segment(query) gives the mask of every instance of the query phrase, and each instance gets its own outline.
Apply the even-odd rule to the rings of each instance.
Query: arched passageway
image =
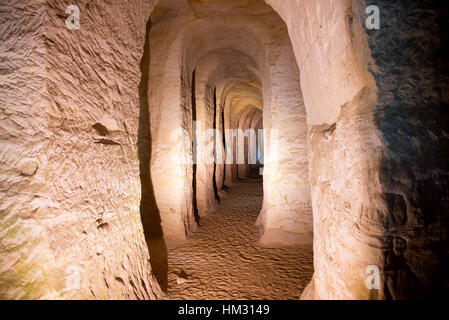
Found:
[[[190,1],[174,1],[160,0],[150,16],[151,29],[147,36],[151,56],[148,76],[148,94],[151,138],[151,175],[159,220],[143,224],[149,235],[153,269],[163,288],[171,292],[176,288],[170,275],[191,270],[220,273],[220,263],[198,264],[177,271],[173,269],[180,261],[172,257],[181,256],[193,263],[194,259],[213,262],[208,249],[236,251],[248,246],[255,250],[237,258],[224,272],[239,274],[248,272],[245,260],[252,256],[256,257],[254,265],[270,262],[269,250],[255,249],[264,246],[285,246],[290,255],[277,256],[278,262],[272,262],[271,271],[282,273],[283,263],[289,266],[296,265],[296,271],[310,270],[303,274],[294,274],[295,268],[290,269],[292,280],[302,278],[302,288],[310,281],[312,260],[310,253],[312,249],[312,217],[310,183],[308,178],[307,133],[306,113],[300,87],[300,77],[286,25],[276,12],[263,1],[243,4],[237,1],[216,1],[212,4]],[[277,298],[300,297],[302,290],[281,290],[285,283],[272,278]],[[221,280],[228,288],[222,297],[240,296],[232,280]],[[294,261],[295,252],[309,257],[308,261]],[[264,286],[254,278],[253,291],[262,290]],[[237,241],[227,246],[218,241],[233,237]],[[260,183],[246,183],[249,178],[260,178]],[[157,222],[162,234],[151,232]],[[255,196],[263,183],[263,198]],[[231,221],[245,222],[249,225],[231,225]],[[253,204],[250,211],[243,210],[247,203]],[[247,196],[242,198],[236,193],[235,188]],[[215,224],[221,216],[222,228]],[[248,232],[257,236],[247,240]],[[187,239],[186,245],[175,244]],[[259,274],[258,279],[271,276]],[[255,190],[243,192],[246,187]],[[246,297],[258,295],[247,293]]]

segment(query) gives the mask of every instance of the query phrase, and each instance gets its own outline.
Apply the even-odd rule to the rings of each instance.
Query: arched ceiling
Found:
[[[245,54],[236,50],[226,48],[214,50],[208,53],[200,59],[201,63],[197,66],[197,80],[199,85],[213,87],[217,87],[217,97],[222,106],[226,100],[231,108],[230,112],[232,114],[240,111],[248,105],[252,105],[261,110],[263,107],[260,73],[255,64],[254,60]]]
[[[269,54],[266,50],[278,42],[282,30],[288,38],[285,26],[281,18],[262,0],[160,0],[153,11],[151,18],[158,39],[165,37],[181,50],[182,54],[180,63],[189,70],[196,70],[197,89],[204,90],[208,87],[217,89],[217,101],[220,105],[225,107],[232,119],[249,110],[263,110],[263,90],[269,80]]]

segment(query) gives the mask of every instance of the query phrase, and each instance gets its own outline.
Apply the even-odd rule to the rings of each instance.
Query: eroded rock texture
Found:
[[[148,1],[76,2],[82,11],[81,30],[68,30],[65,26],[67,4],[63,1],[8,1],[2,3],[1,34],[2,65],[1,102],[4,111],[1,116],[2,160],[1,181],[2,188],[1,215],[2,226],[0,278],[1,296],[8,299],[51,298],[142,298],[156,298],[162,295],[151,273],[148,251],[143,232],[139,207],[141,195],[139,172],[139,154],[137,146],[140,108],[139,85],[141,78],[140,64],[143,54],[146,24],[152,3]]]
[[[381,5],[385,12],[382,30],[391,36],[386,37],[378,33],[368,32],[368,44],[376,64],[371,68],[377,87],[377,103],[374,110],[374,121],[383,145],[380,161],[379,176],[385,213],[378,221],[387,232],[383,254],[385,258],[385,294],[387,298],[401,299],[405,298],[447,294],[448,272],[448,217],[449,167],[448,163],[449,147],[447,141],[449,90],[448,47],[448,28],[449,4],[442,5],[434,1],[408,3],[403,1],[392,3],[382,0]]]
[[[447,292],[447,215],[447,161],[447,117],[443,110],[447,104],[447,65],[441,59],[447,52],[447,35],[444,30],[444,20],[447,15],[447,4],[442,7],[435,2],[375,2],[381,10],[381,29],[364,32],[365,7],[374,2],[344,1],[291,2],[269,1],[287,23],[301,74],[301,87],[304,95],[309,127],[309,156],[314,218],[314,281],[309,292],[317,298],[350,299],[422,297],[441,294],[442,287]],[[382,271],[382,284],[379,290],[366,290],[366,268],[369,264],[379,266]],[[317,93],[325,88],[327,95]]]

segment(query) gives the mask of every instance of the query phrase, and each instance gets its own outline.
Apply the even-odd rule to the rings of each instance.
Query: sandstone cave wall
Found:
[[[141,187],[139,173],[138,133],[140,108],[139,85],[141,81],[141,62],[144,51],[146,24],[155,1],[135,1],[131,3],[120,1],[99,2],[77,1],[82,13],[80,30],[72,31],[65,28],[67,2],[56,1],[9,1],[5,6],[9,9],[2,12],[2,43],[3,57],[10,68],[7,84],[2,86],[2,103],[8,111],[2,122],[3,146],[10,146],[2,161],[2,190],[9,190],[2,197],[1,287],[2,297],[12,299],[59,298],[71,299],[156,298],[163,296],[152,275],[140,212]]]
[[[381,29],[367,32],[362,24],[366,18],[364,11],[368,4],[361,1],[331,1],[303,2],[267,1],[277,10],[287,23],[301,74],[301,86],[303,91],[309,127],[309,155],[314,217],[314,279],[306,292],[306,296],[324,299],[365,299],[423,297],[441,292],[441,278],[446,278],[447,216],[447,165],[441,161],[447,158],[447,138],[444,133],[447,119],[442,108],[447,105],[447,65],[438,58],[444,56],[446,34],[436,27],[447,13],[447,7],[441,12],[435,2],[375,2],[381,8]],[[365,283],[367,277],[366,268],[370,265],[377,265],[383,274],[380,290],[368,290]],[[326,94],[318,94],[322,90],[326,90]]]
[[[51,269],[47,271],[38,268],[39,265],[52,266],[55,258],[49,248],[49,242],[45,239],[46,229],[38,217],[42,211],[41,207],[45,194],[45,178],[42,174],[46,156],[41,154],[46,149],[47,125],[45,111],[48,105],[47,100],[45,61],[45,40],[43,35],[47,21],[45,1],[28,1],[14,2],[10,1],[0,13],[1,30],[0,35],[1,82],[0,87],[0,130],[1,134],[0,165],[1,206],[0,211],[0,299],[23,298],[33,298],[49,293],[48,288],[54,280]]]
[[[191,204],[191,174],[187,164],[173,166],[166,159],[189,159],[191,128],[190,102],[192,66],[181,62],[189,62],[174,31],[165,39],[148,37],[154,31],[147,21],[155,2],[150,0],[96,2],[78,1],[82,16],[80,31],[70,31],[65,26],[67,4],[58,0],[46,1],[9,1],[1,14],[2,70],[0,121],[2,143],[0,180],[2,184],[0,286],[4,298],[154,298],[163,296],[152,275],[145,238],[151,226],[173,225],[183,237],[194,225]],[[250,41],[231,42],[227,37],[222,44],[205,39],[205,43],[232,46],[254,58],[260,68],[264,106],[264,129],[274,128],[288,120],[279,113],[303,108],[307,111],[310,182],[312,186],[315,275],[310,290],[315,298],[396,298],[428,295],[445,290],[441,285],[447,277],[447,133],[447,63],[439,57],[447,56],[447,34],[437,26],[447,21],[447,4],[437,10],[437,2],[381,2],[381,30],[366,32],[363,27],[363,9],[372,2],[323,0],[317,1],[267,0],[286,22],[299,71],[291,67],[295,64],[286,45],[286,38],[259,25],[252,30],[266,52]],[[267,227],[284,228],[290,220],[271,207],[281,205],[289,218],[295,206],[276,198],[282,191],[281,171],[290,182],[289,169],[304,172],[304,111],[294,113],[296,126],[293,142],[287,139],[292,125],[281,132],[281,143],[297,145],[297,153],[286,155],[277,171],[266,164],[264,212],[261,217]],[[380,266],[384,276],[380,291],[370,291],[365,287],[366,267],[373,264]],[[302,201],[308,199],[298,186],[306,186],[306,175],[301,174],[298,184],[287,189]],[[191,47],[191,54],[201,56],[214,46],[202,47],[200,41]],[[165,196],[172,185],[182,191],[175,198]],[[151,50],[151,41],[164,43],[164,51]],[[185,130],[173,141],[170,128],[180,128]],[[248,25],[248,16],[229,18],[231,25],[237,20]],[[166,96],[167,90],[178,93],[169,101],[156,100]],[[265,139],[267,156],[272,146],[268,135]],[[168,174],[173,177],[167,184],[160,180]],[[224,22],[217,30],[229,33]],[[174,220],[161,219],[160,211]],[[168,119],[169,126],[162,128],[163,119]],[[157,86],[158,75],[165,79]],[[230,124],[231,112],[225,121]]]
[[[154,187],[155,203],[160,221],[162,234],[166,237],[185,239],[186,235],[194,228],[195,224],[192,203],[192,146],[191,142],[193,133],[192,122],[192,74],[193,70],[181,64],[183,43],[182,38],[183,16],[181,19],[165,21],[158,23],[152,20],[152,27],[149,35],[150,51],[149,89],[148,93],[151,135],[151,182]]]
[[[200,91],[198,95],[199,101],[198,107],[199,115],[198,120],[201,121],[201,128],[199,132],[199,142],[198,155],[199,153],[198,164],[197,179],[198,183],[197,194],[198,208],[200,215],[206,215],[215,211],[218,205],[218,203],[215,197],[213,174],[214,174],[214,141],[215,137],[212,130],[213,128],[215,109],[216,105],[214,100],[215,88],[207,85],[204,80],[199,82]]]
[[[277,24],[277,32],[273,34],[272,43],[267,50],[268,72],[270,76],[270,82],[264,81],[263,88],[263,99],[264,103],[263,120],[265,148],[264,167],[264,199],[262,211],[257,223],[262,226],[266,232],[272,229],[303,235],[311,241],[312,237],[312,215],[310,185],[308,172],[306,112],[299,83],[300,79],[300,73],[295,60],[292,48],[285,25]]]
[[[381,30],[368,32],[368,44],[375,64],[370,66],[370,71],[374,76],[378,90],[374,114],[374,122],[383,145],[379,173],[382,195],[388,214],[379,221],[384,228],[387,244],[384,248],[385,270],[384,284],[386,297],[396,299],[420,297],[440,297],[447,294],[448,273],[449,193],[449,144],[448,137],[449,119],[447,109],[449,105],[448,23],[449,5],[438,1],[379,1],[375,3],[381,8]],[[366,5],[375,4],[369,0]]]

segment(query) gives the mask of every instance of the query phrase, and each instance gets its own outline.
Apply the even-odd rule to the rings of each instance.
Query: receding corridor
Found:
[[[235,183],[222,200],[217,211],[201,219],[200,226],[187,241],[177,245],[173,244],[167,244],[168,254],[167,258],[168,266],[168,296],[173,299],[299,299],[304,288],[310,281],[313,273],[312,246],[286,246],[275,248],[264,248],[257,243],[260,237],[255,222],[260,212],[263,196],[261,179],[252,179]],[[181,272],[187,274],[186,282],[178,284],[177,280]],[[163,263],[163,259],[156,260],[158,255],[153,255],[151,264]],[[157,274],[159,280],[166,275]]]

